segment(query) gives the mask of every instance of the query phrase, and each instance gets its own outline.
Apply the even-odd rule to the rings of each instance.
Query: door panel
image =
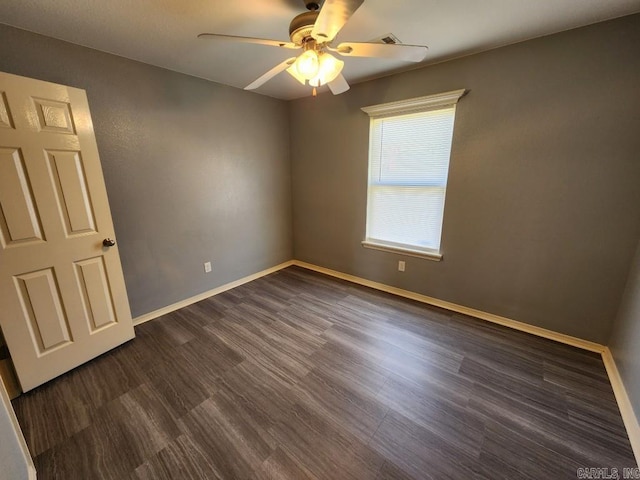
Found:
[[[55,348],[71,342],[71,334],[66,315],[63,309],[59,290],[53,269],[49,268],[43,270],[21,275],[15,276],[17,292],[21,304],[24,317],[20,320],[26,323],[30,330],[33,346],[39,357]]]
[[[46,152],[49,162],[49,169],[52,181],[55,186],[60,213],[64,220],[67,236],[96,231],[93,210],[89,200],[87,184],[80,152],[58,151],[47,150]]]
[[[14,148],[0,148],[0,197],[1,213],[0,226],[3,246],[9,246],[19,242],[43,240],[43,236],[38,213],[35,207],[31,186],[20,149]]]
[[[90,329],[92,333],[101,328],[116,322],[113,305],[113,299],[106,274],[106,270],[103,257],[96,257],[91,259],[80,261],[75,263],[78,279],[83,295],[84,309],[85,307],[87,317],[90,321]]]
[[[76,133],[74,128],[69,104],[49,99],[32,98],[37,115],[39,127],[41,131],[45,131],[59,133],[75,134]]]
[[[13,128],[13,124],[8,107],[5,94],[3,91],[0,91],[0,128]]]
[[[86,95],[83,90],[7,74],[0,73],[0,219],[0,321],[22,388],[26,391],[132,338],[134,334],[117,245],[107,248],[102,245],[103,238],[115,237]]]

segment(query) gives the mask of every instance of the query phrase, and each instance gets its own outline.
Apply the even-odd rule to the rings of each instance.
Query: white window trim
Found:
[[[423,258],[435,261],[442,261],[443,256],[438,250],[425,250],[412,249],[405,246],[391,246],[390,244],[374,242],[370,240],[365,240],[361,242],[363,247],[375,250],[401,254],[414,257]]]
[[[360,109],[368,114],[371,119],[375,119],[412,113],[423,112],[433,109],[438,109],[450,106],[455,106],[459,100],[468,92],[465,88],[452,91],[410,99],[363,107]],[[380,243],[366,239],[361,242],[363,247],[387,252],[403,254],[409,256],[423,258],[435,261],[441,261],[443,257],[441,250],[419,249],[415,249],[402,245],[394,245],[390,243]]]
[[[468,91],[464,89],[461,89],[453,91],[410,99],[363,107],[360,109],[373,118],[380,118],[418,112],[426,111],[432,108],[440,108],[457,104],[458,100]]]

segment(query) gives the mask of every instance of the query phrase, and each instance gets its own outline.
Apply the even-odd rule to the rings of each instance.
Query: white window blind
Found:
[[[388,105],[381,115],[372,115],[370,129],[368,199],[365,246],[384,247],[416,253],[433,254],[439,256],[445,198],[455,114],[455,103],[449,99],[445,105],[434,105],[430,103],[419,108],[412,100],[410,112],[405,114],[406,104],[394,105],[402,113],[396,114]],[[372,110],[385,106],[367,107]],[[424,96],[420,101],[432,98]],[[459,91],[456,101],[463,91]]]

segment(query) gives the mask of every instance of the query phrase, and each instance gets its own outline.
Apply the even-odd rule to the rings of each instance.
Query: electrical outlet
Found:
[[[405,261],[398,261],[398,271],[403,272],[405,271]]]
[[[204,269],[205,273],[210,273],[212,271],[212,267],[211,262],[205,262],[204,265]]]

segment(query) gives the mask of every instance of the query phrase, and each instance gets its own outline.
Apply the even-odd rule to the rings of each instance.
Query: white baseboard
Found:
[[[504,317],[413,292],[319,266],[298,260],[291,260],[273,267],[242,278],[205,292],[137,317],[133,319],[134,325],[138,325],[236,287],[293,265],[389,293],[470,316],[569,345],[601,354],[605,351],[606,347],[600,344],[535,326]]]
[[[134,325],[138,325],[154,319],[208,298],[239,286],[293,265],[294,261],[288,261],[278,265],[223,285],[216,288],[159,309],[137,317],[133,319]]]
[[[531,325],[504,317],[419,294],[322,267],[300,261],[294,260],[294,265],[379,290],[474,317],[521,331],[601,354],[605,368],[607,372],[637,463],[640,464],[640,427],[636,416],[613,357],[609,348],[603,345]]]
[[[607,346],[602,354],[603,361],[613,389],[628,436],[637,462],[640,464],[640,426],[625,387],[610,349]]]
[[[528,324],[504,317],[402,289],[301,261],[292,260],[245,277],[192,297],[135,318],[133,323],[137,325],[169,313],[254,280],[293,265],[389,293],[477,318],[572,346],[601,354],[608,375],[637,461],[640,463],[640,426],[612,355],[608,347],[600,344]]]
[[[521,322],[504,317],[460,305],[387,285],[304,262],[295,259],[292,264],[311,270],[396,295],[456,312],[508,327],[517,330],[597,353],[602,353],[606,347],[600,344]]]

